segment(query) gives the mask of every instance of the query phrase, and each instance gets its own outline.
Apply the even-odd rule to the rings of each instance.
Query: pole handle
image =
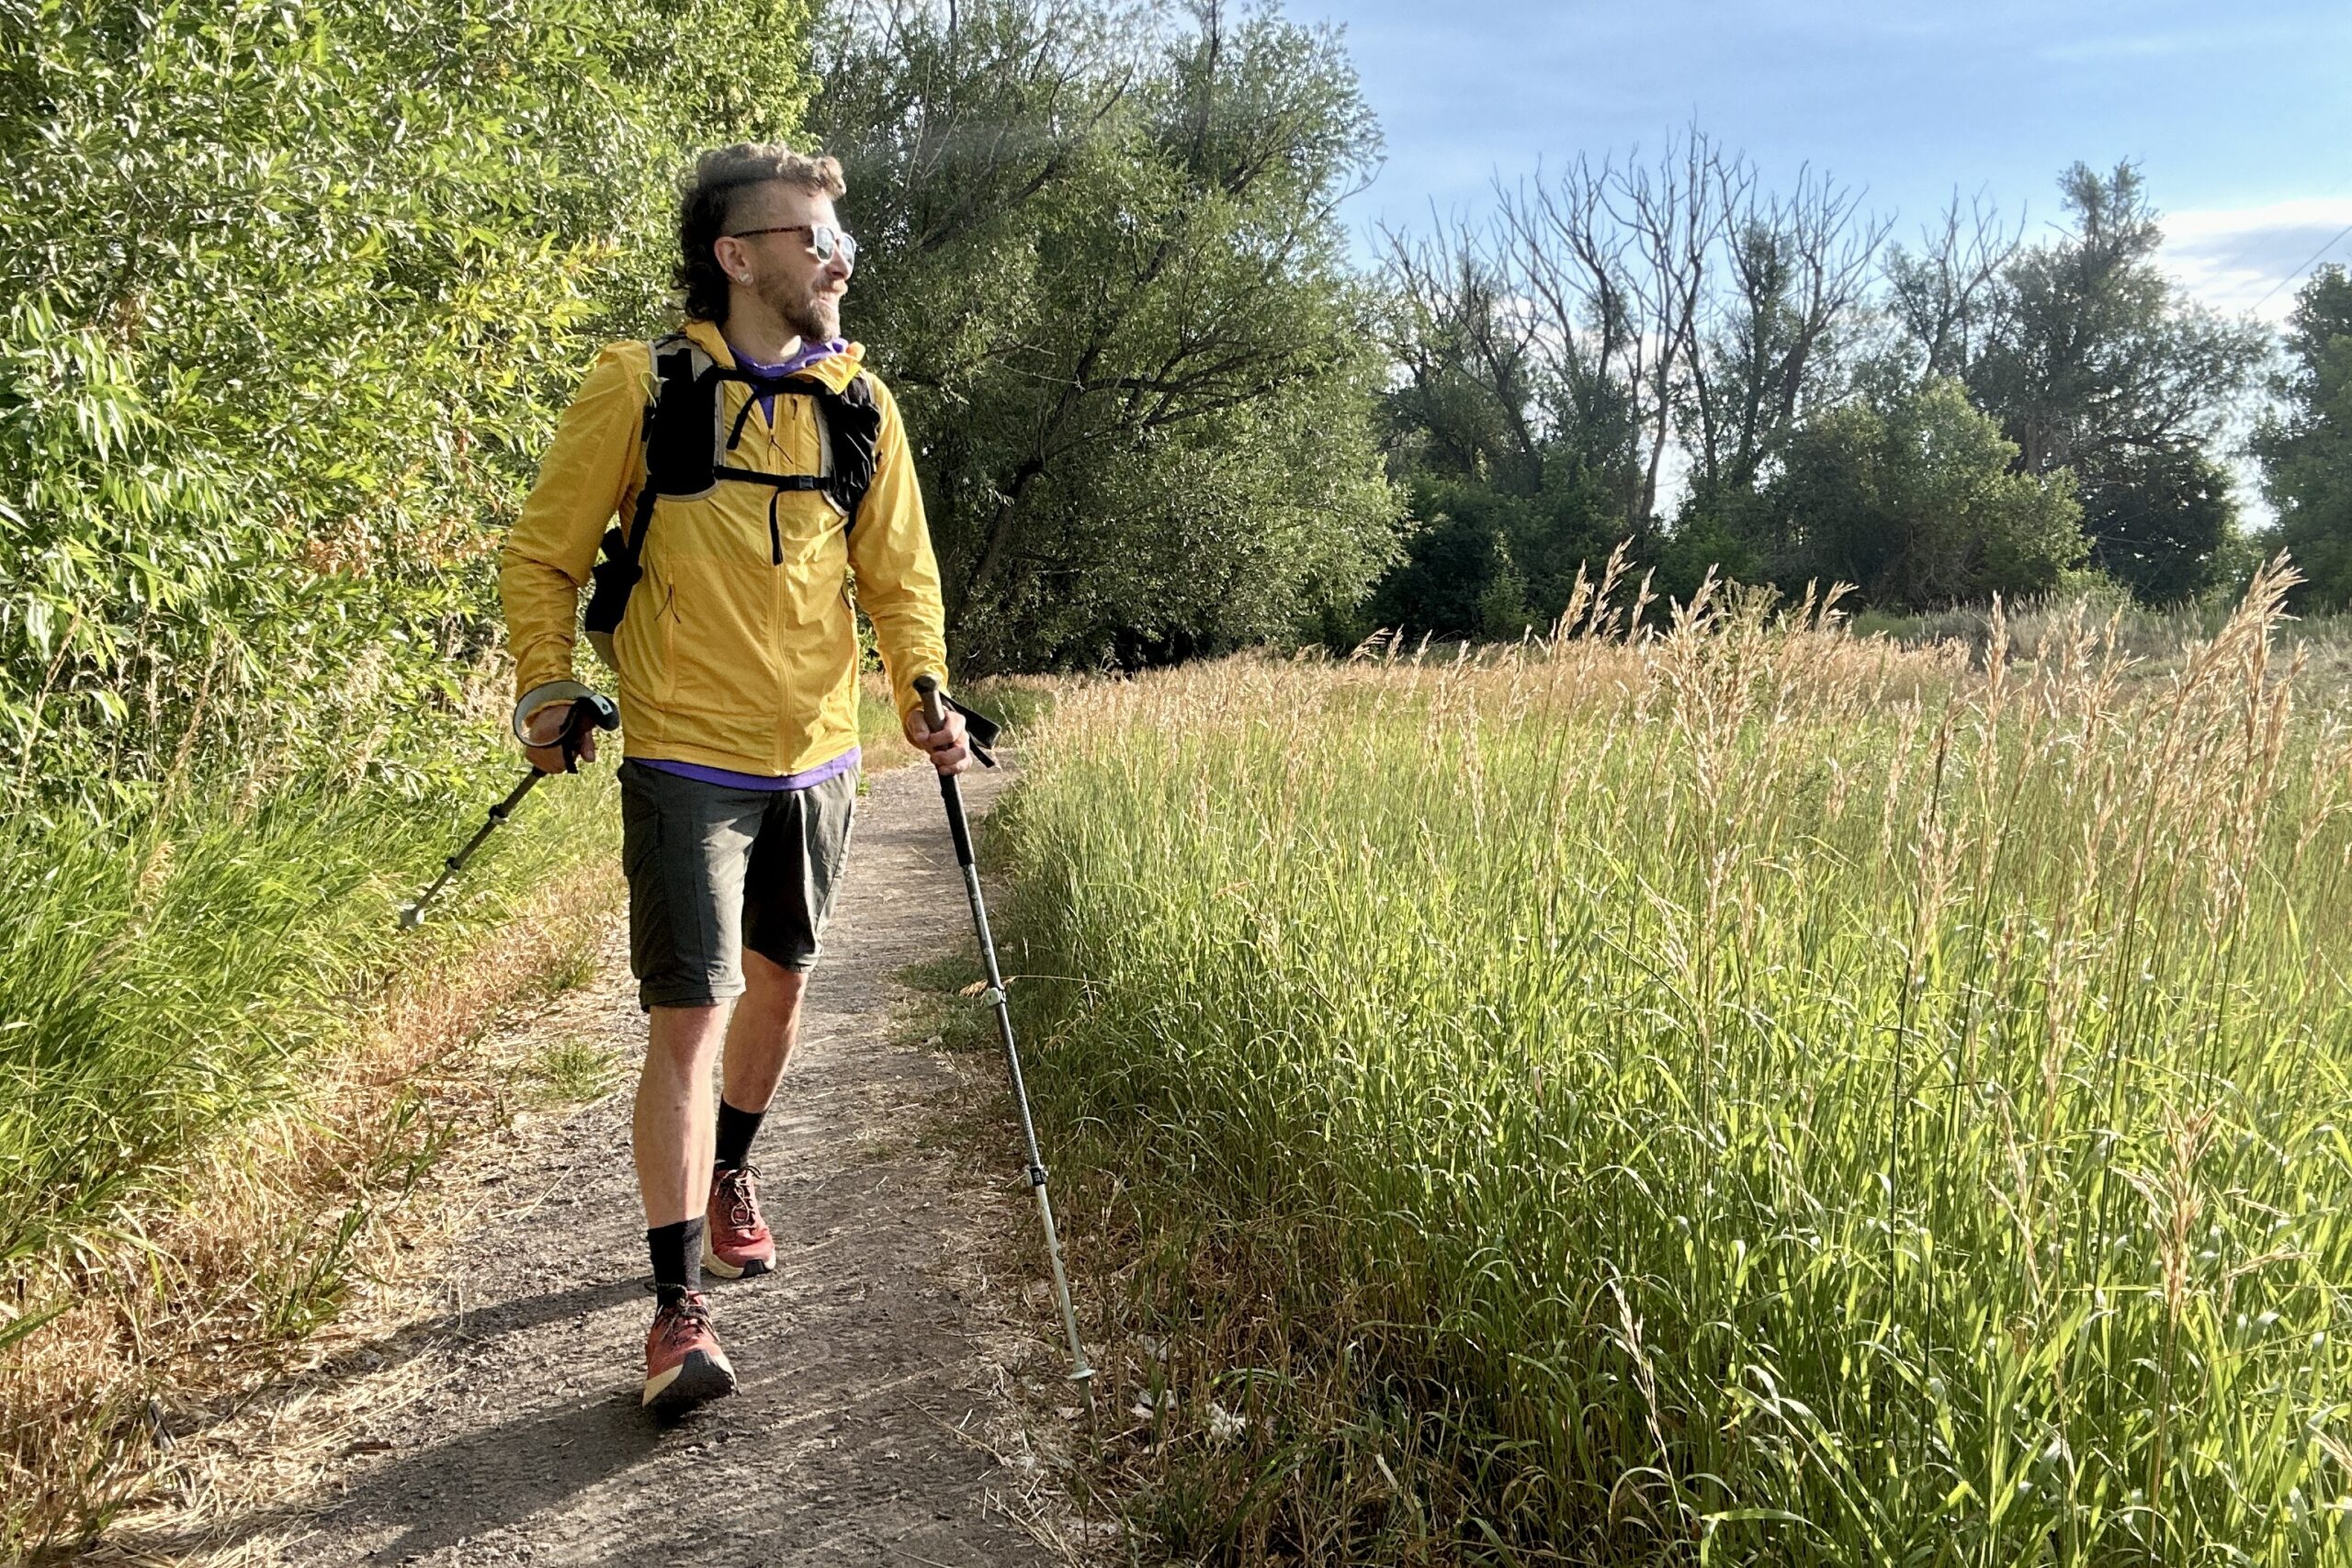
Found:
[[[560,743],[567,773],[577,773],[582,745],[591,729],[613,730],[619,727],[618,710],[610,699],[592,692],[572,703]]]
[[[955,773],[943,772],[937,775],[958,865],[969,869],[976,864],[968,824]],[[944,727],[946,715],[938,679],[927,673],[916,677],[913,683],[922,699],[926,728],[934,731]]]
[[[969,754],[984,767],[993,769],[998,765],[990,750],[1002,731],[999,724],[944,693],[937,678],[927,673],[916,677],[912,683],[922,697],[926,728],[935,731],[944,728],[949,712],[962,716],[965,722],[965,742]]]
[[[926,728],[934,731],[944,727],[945,712],[939,682],[935,676],[926,673],[916,676],[912,683],[922,698]]]

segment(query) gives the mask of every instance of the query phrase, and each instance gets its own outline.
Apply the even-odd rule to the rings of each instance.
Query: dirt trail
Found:
[[[1013,1378],[1052,1378],[1051,1315],[1027,1281],[988,1273],[1023,1218],[1012,1148],[945,1148],[925,1132],[996,1085],[997,1066],[892,1042],[898,969],[961,944],[969,922],[928,769],[879,773],[859,807],[849,874],[790,1070],[756,1148],[780,1265],[767,1279],[711,1282],[717,1326],[742,1380],[741,1392],[666,1428],[638,1410],[642,1337],[652,1311],[629,1156],[629,1088],[644,1035],[616,928],[591,990],[528,1028],[592,1039],[623,1055],[629,1071],[615,1093],[526,1134],[487,1184],[483,1216],[447,1258],[444,1313],[375,1345],[336,1398],[361,1412],[319,1498],[239,1531],[266,1560],[302,1564],[945,1564],[967,1568],[1055,1563],[1054,1495],[1013,1408]],[[979,774],[965,791],[976,816],[1002,786],[1000,774]]]

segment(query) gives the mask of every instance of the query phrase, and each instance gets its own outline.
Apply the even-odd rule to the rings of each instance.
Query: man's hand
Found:
[[[561,773],[569,771],[560,742],[572,716],[572,704],[559,701],[539,708],[531,715],[526,728],[534,740],[541,743],[526,745],[526,753],[532,765],[543,773]],[[594,728],[583,725],[577,755],[582,761],[593,761],[597,755]]]
[[[943,727],[936,730],[929,729],[923,711],[919,706],[907,715],[902,725],[908,742],[926,752],[937,772],[943,774],[961,773],[969,767],[971,759],[966,741],[966,725],[962,716],[950,710],[944,713]]]

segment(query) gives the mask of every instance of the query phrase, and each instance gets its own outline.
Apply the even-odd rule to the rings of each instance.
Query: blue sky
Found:
[[[1360,237],[1379,223],[1420,224],[1430,206],[1476,212],[1494,173],[1511,179],[1574,153],[1657,148],[1669,131],[1694,122],[1757,160],[1768,180],[1783,181],[1807,162],[1868,191],[1871,204],[1901,213],[1895,237],[1905,240],[1959,188],[2028,212],[2030,234],[2059,216],[2053,177],[2070,161],[2138,161],[2168,222],[2167,263],[2190,290],[2218,306],[2283,315],[2293,288],[2276,287],[2352,220],[2352,3],[2271,0],[2230,6],[2167,0],[1978,0],[1933,6],[1811,0],[1750,5],[1681,0],[1545,5],[1527,0],[1283,0],[1292,18],[1340,22],[1388,145],[1385,167],[1347,210]],[[2352,263],[2352,234],[2327,254]]]

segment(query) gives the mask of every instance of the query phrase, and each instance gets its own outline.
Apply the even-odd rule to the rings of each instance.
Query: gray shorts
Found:
[[[715,1005],[744,992],[740,950],[748,949],[790,970],[812,969],[846,860],[860,772],[857,767],[806,788],[786,791],[741,790],[691,779],[625,760],[616,772],[621,790],[624,870],[628,883],[631,961],[642,1008]]]

